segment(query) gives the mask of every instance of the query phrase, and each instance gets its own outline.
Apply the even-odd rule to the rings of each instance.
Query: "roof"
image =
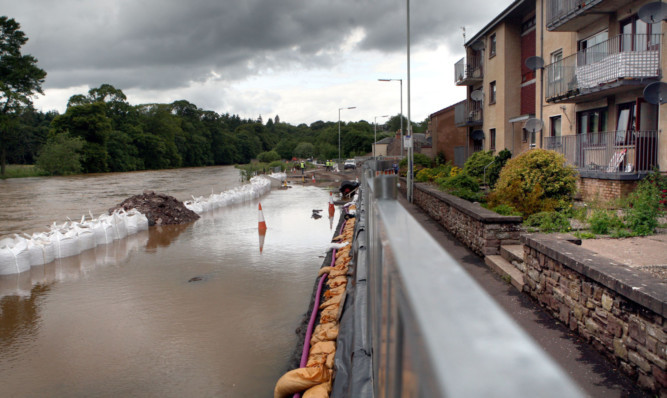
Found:
[[[386,137],[376,142],[376,144],[387,144],[387,145],[392,143],[395,139],[395,137]]]
[[[526,14],[528,10],[533,10],[535,7],[535,1],[523,0],[516,0],[477,33],[469,40],[465,43],[465,47],[469,47],[475,42],[482,38],[493,29],[501,22],[510,19],[518,18],[520,20]]]
[[[429,115],[430,118],[434,117],[453,109],[454,108],[458,105],[463,103],[467,100],[464,99],[464,100],[458,102],[454,104],[435,112]]]

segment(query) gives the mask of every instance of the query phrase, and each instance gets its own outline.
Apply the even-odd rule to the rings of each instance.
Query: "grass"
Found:
[[[5,173],[4,175],[0,175],[0,179],[15,178],[35,177],[40,176],[45,176],[49,174],[38,168],[33,165],[6,165]]]

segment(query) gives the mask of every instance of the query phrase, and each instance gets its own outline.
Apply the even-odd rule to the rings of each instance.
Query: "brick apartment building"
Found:
[[[662,74],[664,44],[662,38],[662,19],[653,24],[644,22],[639,16],[639,9],[652,1],[586,0],[517,0],[465,43],[466,56],[455,65],[455,84],[467,87],[467,99],[455,106],[455,126],[465,129],[471,151],[509,149],[514,155],[535,148],[545,148],[560,152],[580,173],[580,192],[585,199],[609,199],[623,195],[631,190],[639,180],[656,167],[667,172],[667,141],[658,131],[658,126],[666,126],[667,111],[643,96],[644,90],[649,84],[664,81]]]

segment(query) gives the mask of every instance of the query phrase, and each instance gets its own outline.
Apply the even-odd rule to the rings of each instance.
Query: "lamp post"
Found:
[[[377,135],[377,119],[378,117],[385,118],[389,116],[390,115],[385,115],[381,116],[375,116],[374,119],[374,137],[373,154],[374,160],[378,160],[375,158],[377,157],[376,155]]]
[[[413,166],[414,162],[413,157],[414,146],[413,142],[414,138],[412,133],[411,110],[411,89],[410,70],[411,72],[410,63],[410,0],[406,0],[407,13],[407,94],[408,128],[407,126],[408,134],[408,164],[407,187],[407,200],[411,203],[413,203],[413,187],[414,183],[413,170]]]
[[[341,156],[341,133],[340,120],[341,122],[340,114],[341,110],[346,109],[355,109],[356,107],[352,106],[354,107],[343,107],[338,109],[339,116],[338,125],[338,151],[339,153],[338,160],[340,164]]]
[[[400,130],[401,134],[400,145],[401,151],[400,156],[402,157],[404,152],[403,143],[403,95],[402,84],[403,80],[401,79],[378,79],[378,81],[386,82],[395,81],[399,81],[400,83]]]

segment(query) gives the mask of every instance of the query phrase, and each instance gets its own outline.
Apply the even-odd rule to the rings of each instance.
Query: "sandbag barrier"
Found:
[[[100,245],[104,245],[148,229],[148,220],[145,215],[134,209],[128,211],[118,210],[109,215],[104,214],[95,219],[91,213],[88,221],[84,215],[80,222],[68,221],[59,225],[54,222],[50,227],[49,231],[30,234],[18,234],[0,239],[0,276],[5,275],[19,274],[29,271],[31,267],[44,265],[58,259],[74,256]],[[255,199],[271,190],[271,181],[265,177],[253,177],[249,183],[217,194],[212,194],[208,197],[198,197],[184,203],[187,208],[199,214],[208,211],[232,204]]]
[[[356,219],[348,216],[337,236],[332,239],[333,251],[331,265],[322,267],[318,273],[319,281],[314,304],[304,342],[304,347],[301,359],[300,367],[287,372],[277,381],[274,391],[274,398],[294,397],[313,398],[329,397],[334,379],[334,361],[341,314],[346,295],[347,277],[351,255],[351,250]],[[351,204],[345,207],[348,215],[354,215],[356,204]],[[314,327],[316,316],[319,315],[319,323]],[[323,284],[327,284],[327,289],[321,294]],[[320,298],[324,298],[324,302],[320,304]]]

